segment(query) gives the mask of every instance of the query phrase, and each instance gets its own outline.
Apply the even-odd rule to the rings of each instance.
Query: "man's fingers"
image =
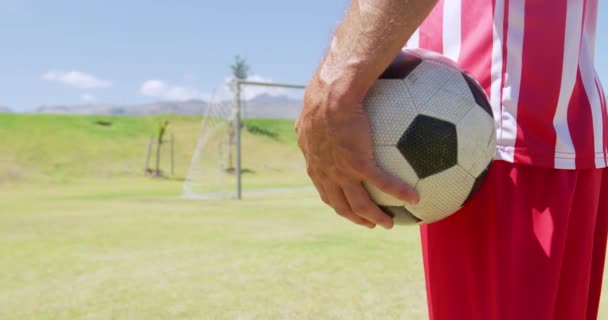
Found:
[[[420,199],[418,194],[413,187],[409,186],[404,182],[398,178],[393,176],[377,166],[371,166],[362,172],[363,179],[371,183],[384,192],[412,204],[418,203]]]
[[[337,214],[345,218],[358,225],[360,225],[366,227],[370,229],[374,229],[377,225],[365,219],[358,216],[351,212],[341,213],[336,210],[334,210]]]
[[[353,212],[358,216],[362,217],[371,222],[383,226],[384,228],[389,229],[393,227],[394,223],[393,219],[383,212],[370,198],[369,194],[363,186],[360,181],[353,181],[342,186],[346,197]]]
[[[375,224],[369,221],[362,217],[358,216],[354,214],[342,190],[338,185],[331,183],[324,183],[323,188],[325,191],[331,207],[335,210],[337,214],[353,222],[353,223],[365,226],[371,229],[375,227]]]
[[[317,177],[315,177],[311,176],[310,178],[318,192],[321,199],[324,203],[329,205],[330,203],[329,199],[325,190],[322,183],[321,183]]]

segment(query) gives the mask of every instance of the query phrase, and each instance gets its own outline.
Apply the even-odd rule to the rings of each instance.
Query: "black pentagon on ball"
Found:
[[[456,165],[458,160],[458,152],[457,133],[455,124],[425,115],[418,115],[404,133],[396,145],[398,149],[412,167],[420,179],[433,175]]]
[[[414,54],[407,52],[401,51],[392,62],[380,76],[379,79],[403,79],[407,77],[416,67],[422,63],[421,58]]]
[[[465,79],[468,86],[472,93],[477,104],[493,118],[493,114],[490,103],[485,92],[481,86],[479,85],[477,81],[473,79],[470,75],[465,72],[461,73]]]

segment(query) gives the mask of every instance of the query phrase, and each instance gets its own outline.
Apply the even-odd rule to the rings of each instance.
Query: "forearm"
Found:
[[[344,20],[338,28],[333,37],[327,53],[313,80],[316,84],[332,92],[333,101],[340,105],[361,100],[373,83],[395,57],[404,44],[436,4],[437,0],[354,0]]]

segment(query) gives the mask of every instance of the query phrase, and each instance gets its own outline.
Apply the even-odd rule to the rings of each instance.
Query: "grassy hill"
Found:
[[[201,118],[196,116],[155,116],[141,117],[107,116],[43,115],[0,114],[0,184],[8,184],[36,182],[64,183],[90,179],[106,179],[120,177],[137,177],[143,175],[148,140],[155,133],[160,122],[166,120],[170,122],[168,133],[175,135],[175,178],[181,179],[185,176],[192,157],[201,127]],[[267,172],[273,172],[304,167],[296,146],[292,120],[251,119],[247,121],[243,137],[243,164],[249,172],[260,176]],[[169,153],[167,148],[163,154],[162,168],[165,172],[169,171]],[[275,163],[272,168],[267,167],[269,163]],[[273,158],[282,160],[273,162]]]

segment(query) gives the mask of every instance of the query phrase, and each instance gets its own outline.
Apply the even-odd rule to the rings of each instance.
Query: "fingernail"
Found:
[[[420,198],[419,195],[414,195],[410,201],[409,202],[410,204],[415,205],[419,203],[420,202]]]

